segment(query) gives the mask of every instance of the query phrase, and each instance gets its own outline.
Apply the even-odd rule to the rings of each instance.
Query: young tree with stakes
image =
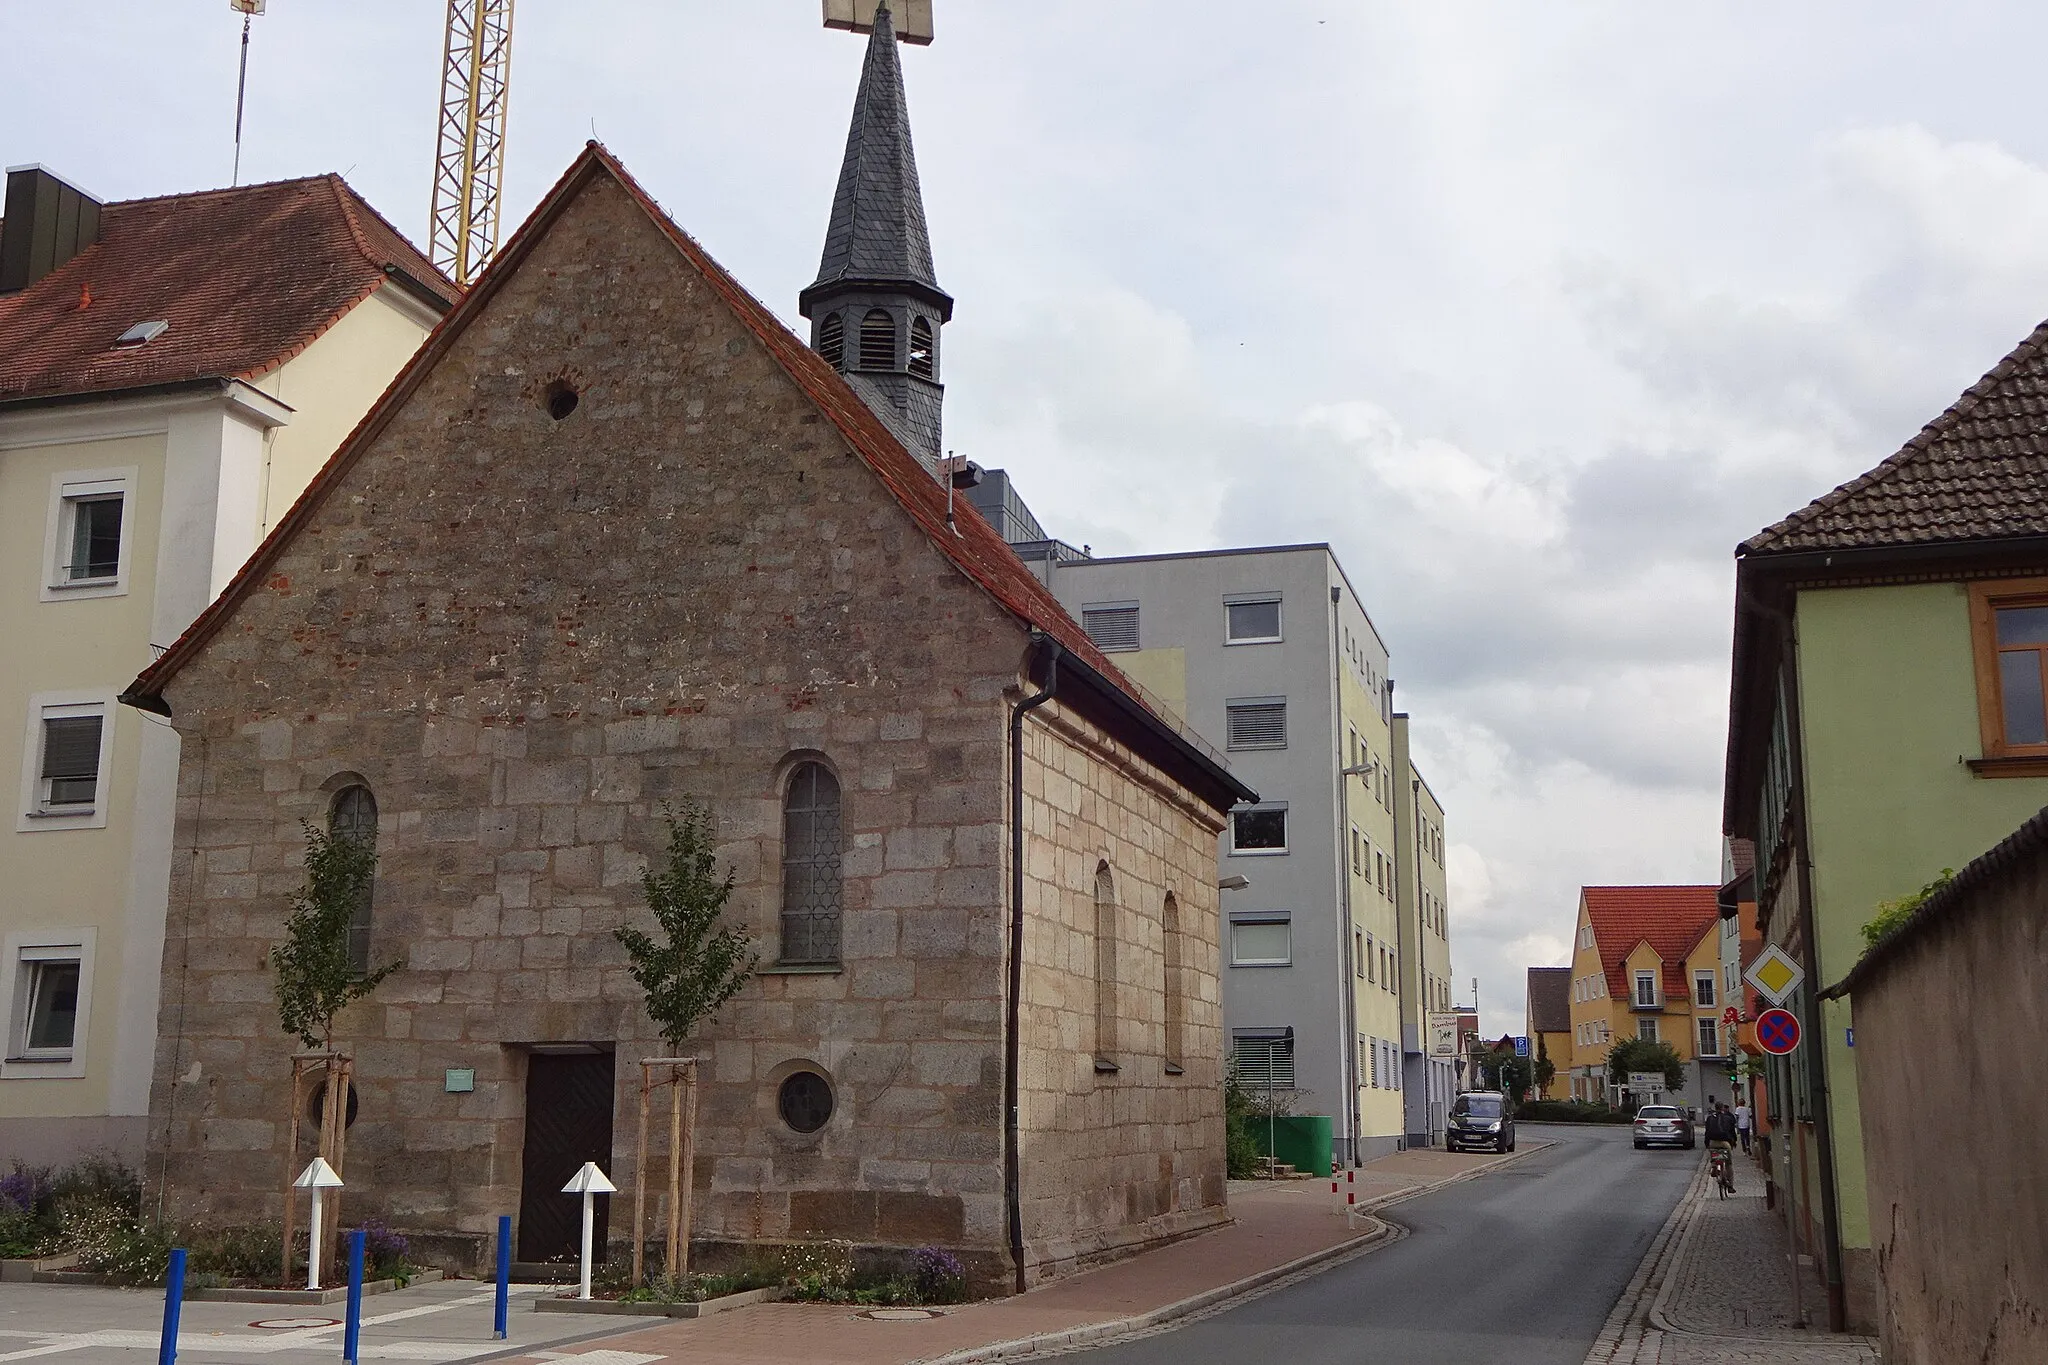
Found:
[[[629,955],[631,972],[644,991],[647,1013],[660,1030],[670,1056],[643,1059],[634,1211],[633,1282],[637,1288],[644,1279],[644,1217],[649,1099],[656,1067],[667,1069],[671,1095],[666,1273],[675,1280],[687,1275],[696,1096],[696,1059],[679,1056],[685,1039],[749,981],[759,960],[742,932],[722,922],[722,913],[736,883],[733,871],[717,872],[713,818],[707,807],[688,800],[663,812],[668,834],[665,862],[642,875],[643,895],[661,931],[658,938],[629,925],[614,931]]]
[[[270,953],[281,1026],[310,1050],[294,1056],[286,1159],[282,1280],[290,1282],[295,1204],[292,1183],[297,1154],[302,1080],[315,1064],[324,1073],[319,1155],[339,1173],[353,1060],[333,1050],[334,1019],[344,1007],[367,996],[400,965],[395,962],[360,973],[352,966],[349,948],[350,927],[372,887],[378,855],[373,844],[344,833],[325,832],[303,821],[306,841],[304,886],[293,898],[284,938]],[[308,1246],[309,1259],[324,1256],[326,1248]],[[338,1194],[330,1196],[329,1209],[338,1209]]]

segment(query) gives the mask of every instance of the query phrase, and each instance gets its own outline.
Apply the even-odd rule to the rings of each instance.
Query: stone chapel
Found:
[[[521,1262],[573,1254],[574,1203],[559,1187],[588,1158],[630,1189],[639,1058],[663,1051],[612,930],[650,922],[638,879],[663,846],[662,803],[685,796],[709,805],[738,888],[727,912],[755,941],[760,973],[691,1044],[702,1063],[693,1231],[702,1257],[764,1243],[845,1238],[874,1258],[935,1244],[960,1254],[984,1293],[1014,1288],[1226,1219],[1216,840],[1230,806],[1256,796],[1128,683],[972,508],[938,476],[939,331],[952,307],[933,278],[885,9],[869,55],[820,278],[803,296],[814,345],[797,339],[665,216],[605,148],[587,147],[214,604],[122,697],[176,727],[182,750],[147,1173],[175,1213],[221,1221],[279,1217],[286,1152],[292,1040],[279,1029],[267,957],[301,881],[302,820],[374,837],[380,864],[359,934],[363,962],[402,964],[336,1031],[357,1064],[345,1169],[349,1215],[381,1215],[443,1265],[482,1269],[498,1214],[515,1214]],[[625,1200],[608,1220],[615,1246],[629,1230]]]

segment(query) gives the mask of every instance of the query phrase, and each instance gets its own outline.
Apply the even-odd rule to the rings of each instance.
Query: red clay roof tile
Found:
[[[208,378],[253,378],[292,358],[388,279],[387,269],[399,272],[451,305],[460,293],[405,238],[340,179],[332,175],[110,204],[102,208],[99,242],[27,288],[0,296],[0,401],[112,392]],[[133,325],[156,319],[170,323],[161,335],[136,349],[113,349],[114,340]]]
[[[1665,998],[1689,998],[1691,988],[1685,977],[1685,960],[1708,930],[1718,922],[1717,887],[1710,885],[1661,885],[1653,886],[1582,886],[1582,900],[1594,930],[1610,996],[1627,1001],[1633,993],[1627,978],[1627,957],[1645,940],[1662,960]]]

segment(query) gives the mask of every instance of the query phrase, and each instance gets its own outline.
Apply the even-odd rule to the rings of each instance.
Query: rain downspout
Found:
[[[1024,717],[1053,698],[1058,688],[1058,666],[1062,651],[1058,641],[1033,630],[1031,644],[1048,648],[1046,680],[1043,689],[1018,701],[1011,709],[1009,731],[1011,851],[1011,872],[1007,994],[1005,1022],[1005,1135],[1004,1176],[1009,1245],[1014,1265],[1014,1288],[1019,1294],[1026,1290],[1026,1260],[1021,1208],[1020,1143],[1020,1021],[1024,927],[1024,797],[1022,771]]]

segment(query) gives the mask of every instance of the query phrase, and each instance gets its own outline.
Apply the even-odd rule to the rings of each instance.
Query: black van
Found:
[[[1487,1148],[1502,1153],[1515,1151],[1515,1135],[1513,1119],[1505,1096],[1497,1092],[1466,1092],[1459,1095],[1450,1107],[1445,1135],[1445,1149],[1451,1151]]]

